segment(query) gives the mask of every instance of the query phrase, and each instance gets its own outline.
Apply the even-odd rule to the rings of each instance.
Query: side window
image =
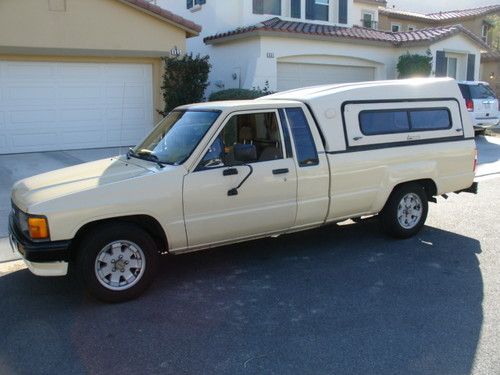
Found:
[[[359,120],[361,132],[365,135],[377,135],[403,133],[415,131],[438,130],[444,130],[452,127],[451,115],[448,109],[444,108],[434,108],[432,109],[385,110],[365,111],[360,112],[359,116]]]
[[[360,113],[359,118],[362,133],[365,135],[370,135],[387,134],[404,132],[408,132],[410,129],[407,112],[405,111],[383,110],[377,111],[364,111]]]
[[[261,112],[263,113],[242,114],[231,117],[222,130],[205,155],[197,169],[216,167],[227,165],[232,165],[244,162],[248,162],[248,160],[238,160],[238,156],[235,152],[235,148],[242,145],[247,145],[245,149],[253,149],[255,153],[255,158],[250,162],[264,162],[283,158],[283,149],[278,120],[275,112]]]
[[[411,127],[412,131],[425,130],[438,130],[449,129],[452,125],[450,112],[446,109],[432,109],[428,110],[422,110],[410,111],[410,117]]]
[[[301,108],[286,108],[286,113],[294,142],[298,161],[300,167],[310,166],[319,164],[319,160],[315,144],[306,118]]]

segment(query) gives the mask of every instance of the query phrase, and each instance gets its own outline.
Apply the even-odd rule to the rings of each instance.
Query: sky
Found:
[[[395,5],[397,10],[407,10],[425,13],[438,12],[444,10],[466,9],[480,7],[482,6],[499,4],[500,0],[428,0],[388,0],[388,7]]]

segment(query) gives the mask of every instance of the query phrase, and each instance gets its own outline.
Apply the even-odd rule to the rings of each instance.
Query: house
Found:
[[[487,6],[469,9],[446,11],[424,14],[393,9],[383,8],[379,9],[379,22],[378,26],[380,30],[403,31],[407,31],[460,24],[479,38],[490,47],[493,41],[493,24],[491,20],[491,16],[496,15],[500,15],[500,4]],[[500,90],[498,84],[498,71],[500,63],[499,53],[489,49],[484,51],[481,58],[480,79],[489,82],[498,95],[500,95]],[[448,74],[452,76],[456,69],[455,55],[450,50],[448,61]]]
[[[491,87],[495,90],[497,97],[500,96],[500,51],[491,50],[481,55],[481,73],[480,78],[481,80],[489,83]]]
[[[1,0],[0,5],[0,154],[37,151],[104,147],[134,144],[150,130],[157,119],[156,109],[162,109],[161,83],[162,69],[161,57],[169,54],[170,50],[185,50],[186,38],[198,35],[202,28],[198,25],[144,0]]]
[[[480,51],[488,49],[484,42],[462,26],[439,26],[416,32],[409,31],[395,32],[376,30],[374,26],[378,20],[378,8],[386,2],[371,0],[241,0],[237,1],[215,0],[195,0],[184,2],[173,0],[157,0],[163,5],[203,26],[203,34],[188,41],[188,51],[209,55],[213,66],[211,74],[209,92],[232,88],[268,87],[272,91],[292,89],[297,87],[322,84],[397,78],[396,64],[399,56],[407,52],[425,54],[429,49],[434,57],[432,73],[439,76],[445,75],[446,51],[453,51],[457,59],[456,77],[460,79],[479,79]],[[370,12],[374,15],[370,21],[366,15]]]

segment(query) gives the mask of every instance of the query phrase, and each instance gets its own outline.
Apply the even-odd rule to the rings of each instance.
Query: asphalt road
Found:
[[[85,297],[75,283],[63,278],[44,279],[33,276],[26,270],[4,269],[0,281],[0,374],[85,374],[133,373],[138,374],[460,374],[500,374],[500,225],[498,221],[500,178],[489,176],[480,182],[480,195],[460,194],[431,205],[427,225],[417,237],[402,241],[391,240],[379,233],[377,220],[369,219],[359,224],[347,223],[281,237],[257,241],[163,260],[160,275],[151,289],[138,300],[118,305],[103,304]]]

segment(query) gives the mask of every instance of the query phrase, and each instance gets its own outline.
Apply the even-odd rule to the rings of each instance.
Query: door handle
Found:
[[[462,129],[461,128],[457,128],[456,130],[455,128],[456,132],[462,132]]]
[[[223,171],[223,176],[227,176],[236,175],[238,174],[238,170],[235,168],[228,168]]]
[[[354,141],[358,141],[362,139],[364,137],[359,136],[358,137],[354,137],[353,139]]]
[[[284,168],[282,169],[276,169],[272,171],[273,173],[273,175],[285,174],[289,173],[289,169],[288,168]]]

